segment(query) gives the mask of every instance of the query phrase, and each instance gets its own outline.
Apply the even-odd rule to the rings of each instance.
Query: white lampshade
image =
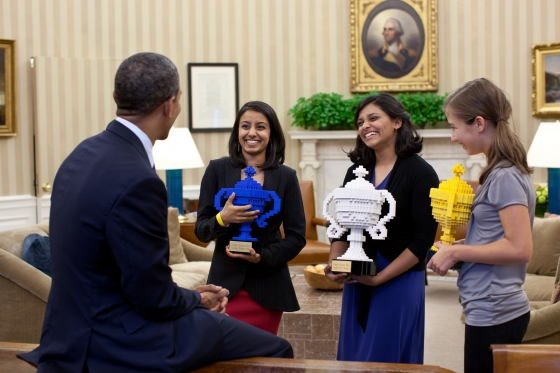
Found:
[[[195,168],[203,167],[204,164],[188,128],[178,128],[172,127],[166,140],[157,140],[154,145],[153,150],[153,155],[156,169],[161,170],[169,170]]]
[[[560,122],[542,122],[539,126],[530,147],[527,155],[527,159],[529,166],[549,168],[560,168]]]

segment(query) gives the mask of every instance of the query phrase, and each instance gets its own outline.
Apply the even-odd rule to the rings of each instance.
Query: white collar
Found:
[[[143,145],[148,156],[150,163],[151,167],[154,167],[154,161],[152,151],[153,146],[150,140],[146,134],[139,128],[134,124],[127,120],[117,116],[116,120],[132,131],[139,139]]]

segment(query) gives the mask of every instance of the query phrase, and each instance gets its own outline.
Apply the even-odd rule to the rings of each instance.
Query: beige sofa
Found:
[[[38,343],[40,337],[46,305],[51,285],[51,278],[21,259],[23,241],[29,234],[36,233],[43,236],[49,234],[48,222],[36,225],[0,232],[0,341],[9,342]],[[170,247],[170,264],[173,280],[181,287],[191,289],[206,284],[210,266],[213,250],[195,245],[180,238],[177,210],[169,208],[168,220]]]
[[[524,287],[530,301],[531,309],[531,319],[523,343],[534,344],[560,344],[560,302],[552,304],[551,300],[560,279],[560,217],[552,217],[548,218],[535,218],[533,230],[533,255],[528,265],[526,279]]]
[[[560,280],[560,217],[551,217],[547,218],[535,218],[532,232],[533,242],[533,255],[528,265],[524,288],[530,302],[531,310],[531,319],[522,343],[533,344],[560,344],[560,302],[553,304],[551,300]],[[458,228],[454,237],[458,240],[466,237],[466,225]],[[437,239],[442,235],[441,226],[438,226]],[[462,321],[465,315],[461,314]]]

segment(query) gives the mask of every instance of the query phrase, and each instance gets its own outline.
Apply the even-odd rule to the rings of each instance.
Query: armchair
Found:
[[[315,216],[315,205],[313,184],[312,181],[300,181],[299,184],[303,201],[306,224],[306,245],[297,256],[288,263],[290,265],[305,265],[323,263],[327,263],[328,261],[330,250],[330,245],[318,240],[317,226],[327,226],[327,220]]]

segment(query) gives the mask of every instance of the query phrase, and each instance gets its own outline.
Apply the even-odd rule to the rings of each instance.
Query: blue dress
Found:
[[[343,290],[340,330],[337,360],[397,363],[423,364],[425,321],[425,278],[424,271],[408,271],[379,286],[373,287],[373,291],[365,331],[361,327],[356,318],[360,301],[360,293],[357,284],[345,284]],[[384,258],[381,254],[377,253],[375,258],[379,272],[386,268],[391,262]],[[388,177],[375,189],[385,189]]]

